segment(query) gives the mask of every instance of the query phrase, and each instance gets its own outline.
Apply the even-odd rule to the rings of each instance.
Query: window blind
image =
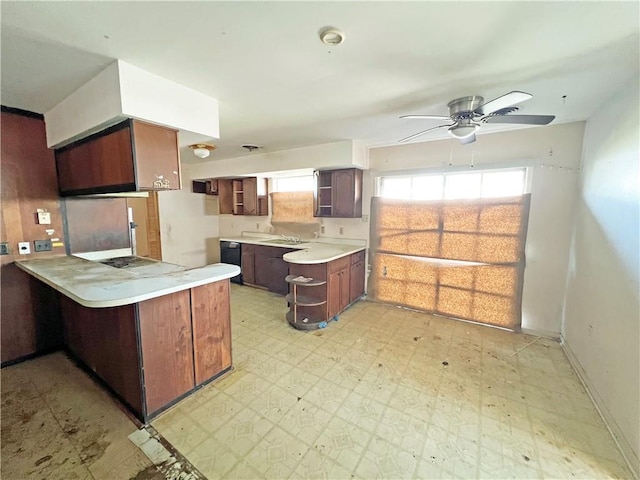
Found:
[[[521,322],[521,301],[522,281],[525,258],[524,254],[530,199],[529,194],[512,197],[465,200],[412,201],[372,197],[371,243],[372,247],[372,274],[370,278],[370,292],[373,299],[405,306],[443,315],[517,330]]]

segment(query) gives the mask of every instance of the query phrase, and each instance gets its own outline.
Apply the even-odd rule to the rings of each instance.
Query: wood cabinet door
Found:
[[[365,276],[364,262],[361,260],[356,263],[351,265],[350,272],[350,288],[349,303],[353,303],[357,299],[364,294]]]
[[[135,165],[137,173],[137,179],[138,189],[145,190],[176,190],[181,188],[178,150],[177,131],[164,127],[133,120],[133,134],[135,149]]]
[[[338,314],[341,310],[340,306],[341,304],[341,282],[340,284],[341,276],[341,271],[328,273],[327,293],[328,317],[331,318]]]
[[[340,311],[344,310],[350,303],[350,268],[346,268],[340,271]]]
[[[233,214],[233,183],[231,179],[218,179],[218,192],[219,214]]]
[[[190,297],[190,292],[186,290],[137,303],[144,378],[147,414],[151,414],[191,390],[195,386]]]
[[[80,143],[58,149],[55,153],[58,176],[59,191],[61,195],[88,193],[107,193],[119,191],[132,191],[136,188],[130,128],[118,126],[119,129],[105,135],[89,137]]]
[[[332,192],[333,194],[333,207],[332,216],[337,217],[354,217],[354,211],[355,186],[354,177],[355,173],[354,169],[349,169],[345,170],[337,170],[333,172]]]
[[[255,270],[254,275],[255,285],[267,288],[270,281],[269,262],[270,252],[269,250],[271,247],[256,245],[255,250],[254,264]]]
[[[269,291],[282,295],[286,295],[289,291],[289,286],[285,279],[285,278],[289,273],[289,264],[282,259],[282,254],[279,256],[269,256],[268,261],[269,277],[267,287]]]
[[[230,304],[229,281],[227,279],[191,289],[192,326],[193,330],[193,349],[195,376],[195,384],[198,385],[216,376],[232,365],[231,345]]]
[[[142,403],[141,378],[137,342],[135,309],[134,305],[104,308],[86,308],[63,295],[60,299],[66,346],[73,354],[102,379],[135,411],[142,417],[143,412]]]
[[[255,246],[250,244],[241,244],[241,271],[243,283],[255,284]]]
[[[257,185],[257,178],[253,177],[248,178],[244,178],[242,181],[243,197],[243,215],[258,215],[258,208]]]

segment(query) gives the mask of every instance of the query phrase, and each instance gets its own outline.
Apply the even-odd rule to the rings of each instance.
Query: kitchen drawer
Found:
[[[351,263],[352,265],[365,260],[365,252],[366,251],[362,250],[351,255]]]
[[[351,262],[350,256],[346,256],[341,258],[340,258],[330,262],[328,265],[328,272],[331,273],[337,272],[344,269],[349,269]]]

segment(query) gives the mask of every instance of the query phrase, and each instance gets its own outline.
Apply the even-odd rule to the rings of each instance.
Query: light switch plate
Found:
[[[29,254],[31,253],[30,244],[29,242],[19,242],[18,245],[18,250],[19,254]]]
[[[51,219],[50,212],[38,212],[37,214],[38,220],[38,224],[51,224]]]
[[[0,255],[7,255],[11,252],[9,252],[9,247],[8,243],[4,242],[3,242],[1,243],[0,244]]]

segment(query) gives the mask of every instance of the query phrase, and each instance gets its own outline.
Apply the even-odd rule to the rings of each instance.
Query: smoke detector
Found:
[[[341,31],[333,27],[328,26],[322,28],[319,32],[319,37],[322,42],[327,45],[331,46],[335,46],[343,43],[345,38],[345,34]]]
[[[250,152],[252,152],[254,150],[261,148],[260,146],[251,144],[245,144],[241,147],[246,149]]]
[[[202,144],[192,144],[194,145],[189,145],[189,149],[190,147],[195,155],[200,158],[207,158],[210,154],[210,152],[216,149],[216,145]]]

